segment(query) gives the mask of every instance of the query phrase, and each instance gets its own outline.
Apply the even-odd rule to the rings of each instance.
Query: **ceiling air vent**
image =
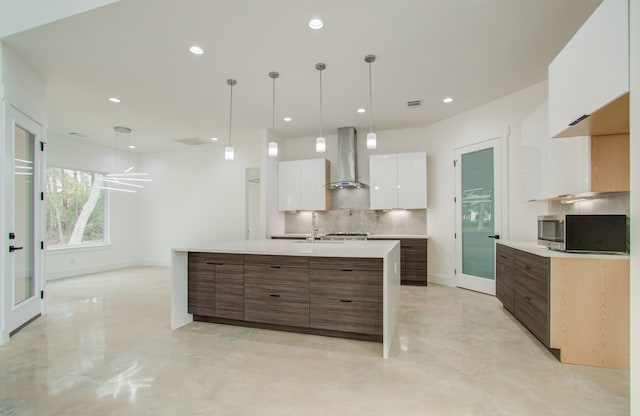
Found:
[[[418,107],[422,105],[422,100],[411,100],[413,101],[408,101],[407,104],[408,107]]]
[[[203,145],[212,143],[212,141],[203,139],[201,138],[194,137],[192,138],[176,139],[174,140],[178,142],[189,146]]]
[[[70,136],[78,138],[87,138],[87,135],[81,133],[73,132],[68,132],[67,134]]]

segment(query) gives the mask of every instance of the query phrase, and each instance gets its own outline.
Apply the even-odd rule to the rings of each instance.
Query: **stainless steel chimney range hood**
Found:
[[[355,127],[343,127],[338,129],[338,147],[337,170],[337,176],[338,180],[327,185],[330,190],[348,188],[368,188],[367,184],[362,183],[357,180],[357,132]]]

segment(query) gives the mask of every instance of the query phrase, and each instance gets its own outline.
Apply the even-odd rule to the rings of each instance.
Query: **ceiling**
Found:
[[[370,114],[356,114],[357,107],[368,108],[368,68],[363,56],[374,53],[378,59],[372,64],[374,113],[373,122],[376,131],[428,125],[545,79],[548,64],[602,0],[341,0],[185,0],[122,0],[115,3],[1,39],[46,82],[49,131],[61,134],[76,133],[76,137],[113,146],[115,125],[132,127],[130,138],[140,152],[171,150],[185,147],[174,139],[218,137],[220,146],[227,142],[229,119],[229,87],[225,81],[232,77],[238,82],[233,91],[233,135],[272,126],[272,82],[267,73],[278,70],[280,77],[276,82],[276,131],[279,138],[313,137],[319,134],[319,75],[314,65],[321,61],[328,67],[323,73],[324,133],[331,134],[339,127],[353,125],[367,132]],[[316,32],[308,27],[308,20],[320,16],[325,26]],[[188,49],[194,43],[205,49],[204,55],[192,55]],[[407,108],[409,100],[422,100],[421,107]],[[116,96],[123,101],[117,105],[106,100]],[[448,95],[455,99],[447,105],[441,100]],[[282,122],[283,116],[291,116],[292,122]]]

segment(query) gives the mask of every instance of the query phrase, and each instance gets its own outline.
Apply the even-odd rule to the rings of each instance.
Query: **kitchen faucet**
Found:
[[[315,242],[317,236],[318,228],[316,224],[316,212],[314,211],[312,211],[311,221],[312,229],[311,235],[309,238],[309,240]]]

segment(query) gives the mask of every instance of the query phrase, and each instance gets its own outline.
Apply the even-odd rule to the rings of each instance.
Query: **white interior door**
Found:
[[[4,339],[43,312],[44,303],[42,299],[43,283],[43,248],[40,243],[43,239],[43,197],[41,193],[44,171],[44,149],[42,143],[42,126],[10,106],[7,113],[8,117],[5,135],[5,165],[10,173],[5,179],[6,190],[4,194],[8,197],[5,203],[7,239],[4,245],[5,251],[4,256],[6,260],[3,281],[3,302],[4,316],[3,335]]]
[[[501,165],[500,138],[487,141],[457,149],[455,154],[456,188],[456,286],[495,295],[495,240],[499,238],[501,225]]]

